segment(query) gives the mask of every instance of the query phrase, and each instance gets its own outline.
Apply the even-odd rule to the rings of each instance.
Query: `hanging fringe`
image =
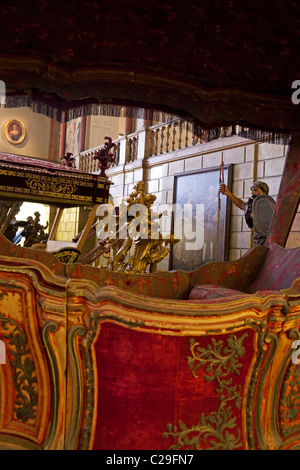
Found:
[[[55,117],[58,122],[66,122],[84,116],[102,116],[124,118],[128,117],[137,119],[165,122],[179,117],[173,114],[166,112],[148,108],[139,108],[135,106],[124,106],[113,104],[100,104],[96,103],[92,100],[79,100],[70,104],[56,98],[48,97],[35,93],[34,97],[30,95],[10,95],[6,97],[6,102],[5,107],[10,108],[29,107],[33,112],[44,115],[51,118]]]
[[[158,122],[168,122],[179,119],[183,123],[187,122],[182,117],[163,111],[147,108],[139,108],[131,105],[125,106],[114,104],[100,104],[91,99],[75,101],[69,104],[57,97],[49,96],[33,91],[31,95],[26,94],[10,95],[6,96],[5,108],[29,107],[33,112],[44,115],[50,118],[55,118],[59,122],[66,122],[84,116],[103,116],[120,118],[125,117],[148,120]],[[252,129],[238,124],[222,126],[207,130],[197,123],[193,121],[193,134],[202,142],[208,142],[217,139],[226,137],[239,136],[248,139],[267,143],[280,144],[288,144],[290,139],[289,135],[271,131]]]
[[[264,143],[269,143],[281,145],[286,144],[284,145],[289,145],[290,136],[286,134],[281,134],[277,132],[255,129],[253,129],[243,126],[237,124],[233,125],[217,127],[212,129],[206,130],[197,124],[194,124],[194,135],[198,136],[202,142],[207,142],[218,139],[226,137],[238,136],[246,139],[258,141]]]

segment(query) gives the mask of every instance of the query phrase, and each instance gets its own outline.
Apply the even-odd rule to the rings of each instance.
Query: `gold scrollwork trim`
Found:
[[[76,350],[75,339],[76,335],[85,335],[86,329],[80,325],[74,325],[70,327],[68,334],[68,348],[69,368],[69,372],[72,376],[72,401],[73,409],[72,407],[71,417],[65,443],[65,450],[75,450],[80,427],[83,404],[82,393],[81,393],[83,385],[81,381],[79,358]]]
[[[38,401],[37,384],[37,376],[34,362],[31,356],[26,335],[19,324],[14,320],[4,315],[0,312],[0,323],[3,333],[3,338],[7,341],[10,364],[13,371],[13,375],[14,387],[17,395],[16,397],[14,410],[16,414],[17,419],[25,423],[30,420],[34,420],[36,416],[37,405]]]
[[[0,433],[0,451],[3,450],[41,450],[41,447],[37,444],[27,439],[24,439],[20,437],[13,436],[9,434],[4,434]]]
[[[279,424],[281,435],[287,439],[296,434],[299,440],[300,424],[296,422],[293,426],[287,426],[286,422],[286,418],[292,421],[298,418],[300,409],[300,401],[299,397],[300,387],[299,383],[300,377],[300,369],[299,364],[294,364],[291,360],[293,350],[292,348],[287,356],[282,368],[285,372],[280,395],[279,418]],[[298,340],[300,337],[299,329],[293,328],[288,331],[288,337],[292,340]]]
[[[262,368],[257,390],[257,396],[255,406],[255,426],[260,450],[269,450],[269,441],[276,442],[276,447],[280,448],[282,442],[277,432],[277,427],[274,421],[274,414],[270,417],[268,415],[269,422],[267,423],[269,431],[267,436],[263,429],[262,417],[264,414],[262,409],[270,404],[264,403],[265,399],[264,394],[266,381],[274,358],[278,342],[278,336],[273,333],[266,333],[264,340],[266,344],[270,345],[265,355],[267,358]],[[273,389],[272,398],[274,400],[275,391]]]
[[[253,433],[255,426],[255,419],[256,417],[254,408],[255,404],[255,396],[259,381],[259,373],[263,366],[267,353],[267,349],[264,342],[266,333],[266,324],[265,320],[257,321],[250,320],[245,323],[254,328],[256,332],[256,341],[257,353],[255,356],[251,372],[248,383],[245,403],[246,435],[247,446],[250,450],[255,449],[255,438]]]
[[[48,179],[38,179],[34,177],[32,178],[27,178],[26,183],[31,190],[40,194],[44,194],[46,193],[53,196],[58,195],[64,194],[65,195],[70,196],[76,192],[77,186],[73,184],[63,183],[57,183]]]
[[[74,249],[70,248],[71,249],[63,249],[56,252],[52,252],[52,253],[61,263],[70,264],[75,263],[78,258],[79,254],[80,254],[79,250]]]
[[[59,374],[57,362],[55,354],[52,348],[51,342],[49,336],[50,333],[54,333],[57,329],[57,323],[48,321],[45,324],[42,331],[42,335],[45,347],[48,355],[49,363],[49,370],[51,379],[52,391],[52,406],[51,419],[49,427],[45,441],[43,447],[46,450],[52,449],[52,445],[55,439],[58,429],[59,397],[60,399],[59,388]]]
[[[163,437],[172,437],[176,439],[175,443],[171,445],[170,450],[187,449],[202,450],[201,438],[205,441],[210,440],[210,450],[231,450],[241,447],[241,432],[239,428],[234,432],[233,431],[237,424],[235,415],[233,416],[232,405],[241,410],[242,402],[242,386],[233,383],[232,374],[239,375],[242,365],[238,360],[244,356],[246,351],[243,345],[244,340],[248,335],[247,331],[239,337],[233,334],[229,335],[227,339],[227,346],[224,345],[223,340],[218,340],[212,336],[211,343],[205,348],[201,347],[193,338],[190,341],[190,348],[191,356],[186,359],[193,376],[197,379],[197,372],[204,365],[205,369],[204,379],[209,382],[216,381],[217,385],[216,391],[220,396],[220,403],[217,411],[213,411],[206,416],[204,412],[201,413],[199,422],[195,425],[187,426],[180,420],[177,426],[167,425],[167,432],[163,434]]]

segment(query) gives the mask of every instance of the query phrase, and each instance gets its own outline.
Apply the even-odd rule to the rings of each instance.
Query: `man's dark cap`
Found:
[[[264,194],[268,194],[269,192],[269,188],[267,184],[261,181],[256,181],[250,188],[250,190],[257,188],[262,190]]]

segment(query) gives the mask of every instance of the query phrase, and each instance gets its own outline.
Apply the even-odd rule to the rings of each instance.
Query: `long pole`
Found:
[[[219,246],[219,242],[220,222],[221,202],[220,190],[219,188],[218,193],[218,210],[217,227],[217,231],[216,250],[216,261],[218,261]],[[220,167],[219,180],[219,184],[225,183],[224,182],[224,171],[223,152],[222,155],[222,159]]]

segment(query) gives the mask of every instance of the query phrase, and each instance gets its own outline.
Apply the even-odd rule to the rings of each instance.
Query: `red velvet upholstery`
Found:
[[[274,243],[271,243],[267,246],[268,250],[266,258],[257,278],[245,289],[245,292],[252,293],[263,290],[281,290],[290,288],[295,280],[300,277],[300,248],[288,249],[283,248]]]
[[[222,298],[234,295],[235,296],[242,296],[246,295],[243,292],[232,289],[226,288],[216,285],[200,285],[194,287],[191,291],[189,295],[189,300],[196,300],[215,299]]]
[[[247,375],[254,352],[253,340],[254,332],[250,328],[232,335],[218,335],[214,338],[220,347],[217,352],[212,337],[194,337],[201,347],[212,354],[202,358],[204,362],[190,362],[188,358],[192,358],[191,347],[191,337],[184,337],[169,335],[157,335],[137,331],[111,323],[104,323],[101,327],[95,348],[98,378],[98,394],[97,421],[93,449],[135,450],[144,449],[153,449],[160,450],[172,448],[188,449],[197,448],[243,449],[244,445],[241,399],[247,388]],[[222,355],[226,356],[235,355],[234,363],[237,367],[229,368],[230,360],[220,361]],[[239,343],[235,343],[235,337],[239,339]],[[222,389],[222,384],[226,383],[226,387]],[[214,418],[220,420],[217,424]],[[212,431],[219,427],[218,431]]]
[[[223,275],[219,277],[220,285],[217,277],[210,277],[215,281],[213,285],[209,283],[196,285],[191,289],[189,296],[189,300],[214,300],[220,298],[233,296],[244,297],[250,294],[255,294],[261,297],[266,296],[273,292],[279,291],[285,289],[289,289],[297,278],[300,278],[300,247],[295,249],[285,249],[271,242],[267,248],[267,255],[255,280],[251,282],[248,286],[245,286],[239,290],[234,287],[239,284],[233,283],[233,288],[224,287]],[[240,286],[242,287],[242,280],[243,276],[241,273],[241,281]],[[206,279],[210,280],[209,274]],[[208,264],[206,270],[210,268]],[[294,289],[298,284],[296,282]]]

